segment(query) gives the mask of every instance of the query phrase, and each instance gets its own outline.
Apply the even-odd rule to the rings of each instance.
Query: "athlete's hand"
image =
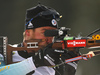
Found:
[[[34,64],[35,62],[36,66],[50,66],[58,64],[60,60],[59,59],[61,54],[64,53],[64,50],[62,50],[52,49],[52,48],[47,46],[47,47],[42,50],[39,50],[37,54],[36,53],[33,59],[34,59]]]
[[[55,65],[59,63],[60,59],[59,59],[61,54],[64,53],[64,50],[61,50],[49,48],[45,50],[44,53],[44,60],[47,66],[48,65]]]

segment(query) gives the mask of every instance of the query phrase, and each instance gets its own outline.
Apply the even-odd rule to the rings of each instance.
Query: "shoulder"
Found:
[[[9,44],[10,46],[15,47],[20,47],[24,45],[21,43],[17,44],[12,44],[14,45]]]

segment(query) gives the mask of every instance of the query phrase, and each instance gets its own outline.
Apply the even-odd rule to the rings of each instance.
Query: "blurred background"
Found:
[[[57,10],[63,17],[62,18],[59,22],[59,25],[60,27],[63,26],[70,28],[71,28],[71,31],[67,32],[70,34],[77,37],[79,33],[80,34],[81,32],[81,36],[86,36],[91,32],[99,28],[100,28],[100,0],[6,0],[0,0],[0,36],[7,36],[8,38],[8,43],[10,44],[14,44],[22,42],[23,36],[22,36],[24,29],[25,21],[26,9],[30,8],[37,5],[38,3],[38,1],[40,1],[40,3],[53,8]],[[100,75],[100,56],[96,56],[88,60],[89,61],[80,60],[76,74],[77,75]],[[87,51],[91,51],[88,49],[80,49],[80,52],[83,54],[89,52]],[[93,48],[92,50],[94,50]]]

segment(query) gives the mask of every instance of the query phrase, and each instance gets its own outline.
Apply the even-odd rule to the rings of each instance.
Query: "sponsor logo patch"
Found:
[[[67,40],[67,47],[86,47],[86,40]]]
[[[57,24],[56,20],[54,19],[52,19],[51,23],[52,21],[52,25],[56,26]]]
[[[97,34],[92,36],[92,40],[100,40],[100,34]]]
[[[33,28],[33,24],[30,22],[29,21],[28,28]]]

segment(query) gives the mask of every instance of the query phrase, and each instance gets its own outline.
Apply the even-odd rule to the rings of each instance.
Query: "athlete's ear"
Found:
[[[28,36],[30,36],[30,34],[29,30],[25,30],[25,34]]]

